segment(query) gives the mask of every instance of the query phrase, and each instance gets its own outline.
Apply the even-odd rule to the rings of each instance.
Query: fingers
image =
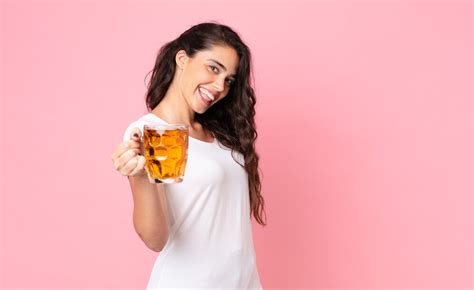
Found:
[[[127,176],[129,176],[131,172],[135,169],[138,164],[138,155],[134,155],[136,156],[132,158],[127,161],[119,171],[122,175]]]
[[[130,137],[130,140],[127,140],[119,144],[112,154],[111,157],[112,160],[116,160],[118,158],[125,152],[130,149],[140,149],[143,147],[141,143],[141,133],[140,129],[136,127],[132,129]]]
[[[145,165],[145,157],[136,155],[134,158],[130,159],[127,163],[120,171],[121,174],[125,176],[133,176],[139,174],[143,174]]]
[[[140,144],[136,142],[131,140],[127,140],[119,144],[113,152],[111,156],[111,159],[114,161],[119,158],[120,158],[123,153],[130,149],[140,149]]]
[[[140,148],[140,154],[143,155],[143,142],[142,133],[140,129],[138,128],[133,128],[131,134],[131,140],[133,140],[133,144],[132,145],[135,149],[135,146],[139,146],[137,147]]]
[[[127,164],[130,160],[135,158],[140,153],[139,149],[129,149],[124,152],[124,153],[120,155],[120,157],[114,159],[114,166],[117,171],[122,171],[122,170]]]
[[[133,128],[130,134],[130,139],[123,142],[118,145],[112,153],[111,157],[115,168],[118,171],[123,175],[127,176],[139,174],[142,174],[145,166],[145,159],[142,155],[143,152],[142,135],[141,129],[137,127]]]
[[[145,161],[145,157],[141,156],[137,156],[135,159],[137,160],[137,163],[135,168],[127,175],[132,176],[139,174],[143,174],[147,172],[144,172],[146,160]]]

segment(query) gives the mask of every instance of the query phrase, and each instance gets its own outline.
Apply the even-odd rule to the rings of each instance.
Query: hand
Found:
[[[142,134],[140,128],[133,128],[131,133],[130,140],[127,140],[119,144],[113,152],[111,157],[115,168],[120,173],[125,176],[130,176],[147,175],[145,168],[145,158],[143,155],[143,146],[140,140]]]

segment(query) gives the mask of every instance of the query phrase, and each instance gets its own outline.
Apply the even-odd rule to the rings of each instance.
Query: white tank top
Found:
[[[169,240],[157,257],[150,276],[147,289],[185,288],[200,289],[216,288],[243,289],[262,289],[257,268],[251,227],[248,176],[245,170],[232,158],[231,151],[214,138],[214,142],[210,143],[189,137],[188,150],[188,158],[183,182],[175,184],[165,184],[169,210],[170,232]],[[151,112],[130,123],[122,140],[129,140],[132,128],[137,127],[143,132],[143,124],[168,123]],[[244,164],[243,154],[233,153],[240,164]]]

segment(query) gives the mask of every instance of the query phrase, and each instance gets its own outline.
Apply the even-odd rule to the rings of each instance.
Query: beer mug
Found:
[[[183,181],[187,161],[188,141],[188,126],[179,124],[154,124],[152,125],[144,125],[142,138],[145,160],[146,158],[145,169],[147,172],[150,183],[178,183]]]

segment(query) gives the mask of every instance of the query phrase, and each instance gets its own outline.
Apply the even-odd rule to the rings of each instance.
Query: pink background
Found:
[[[333,1],[296,2],[288,1],[232,2],[211,1],[197,4],[191,1],[118,2],[108,1],[3,1],[1,8],[1,176],[1,288],[59,289],[89,289],[144,288],[157,253],[147,249],[132,227],[132,200],[127,179],[115,172],[110,157],[112,150],[117,146],[128,123],[144,113],[145,76],[152,68],[158,48],[194,24],[208,20],[218,20],[235,28],[253,51],[257,98],[258,151],[261,157],[268,226],[263,228],[254,222],[254,238],[260,275],[264,288],[357,289],[473,289],[472,141],[473,49],[472,3],[456,1]]]

